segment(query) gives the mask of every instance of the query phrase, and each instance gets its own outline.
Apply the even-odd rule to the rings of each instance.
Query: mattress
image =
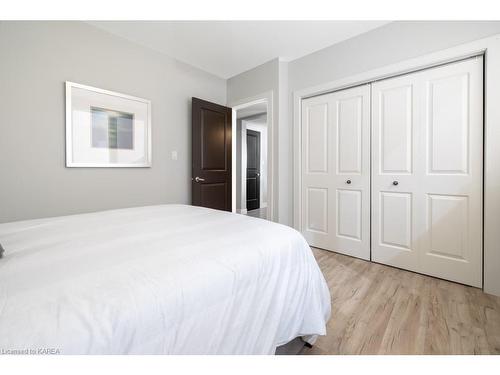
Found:
[[[0,224],[0,242],[5,249],[4,258],[0,259],[0,353],[7,354],[194,354],[274,354],[276,347],[301,336],[312,342],[316,335],[323,335],[330,315],[330,295],[324,278],[309,247],[301,234],[289,227],[264,220],[205,208],[182,205],[158,205],[44,219]]]

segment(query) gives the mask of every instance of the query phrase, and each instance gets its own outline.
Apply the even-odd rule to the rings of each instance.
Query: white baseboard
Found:
[[[247,213],[247,209],[237,209],[237,213],[243,214],[246,215]]]

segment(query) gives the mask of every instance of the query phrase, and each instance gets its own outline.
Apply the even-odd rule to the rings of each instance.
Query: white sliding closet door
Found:
[[[310,245],[365,259],[370,259],[370,140],[370,85],[365,85],[303,100],[302,105],[302,167],[301,182],[302,186],[302,232]]]
[[[482,180],[483,130],[483,62],[481,57],[377,82],[372,85],[372,260],[379,262],[474,286],[481,287],[482,281]]]

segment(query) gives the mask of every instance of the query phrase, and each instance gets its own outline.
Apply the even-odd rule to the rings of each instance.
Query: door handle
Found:
[[[203,182],[206,180],[203,178],[201,178],[197,176],[195,178],[195,182]]]
[[[396,180],[395,181],[394,180],[392,184],[395,186],[396,186],[400,183]]]
[[[351,180],[349,178],[346,182],[346,184],[351,184]]]
[[[260,177],[260,173],[257,172],[256,175],[258,177]]]

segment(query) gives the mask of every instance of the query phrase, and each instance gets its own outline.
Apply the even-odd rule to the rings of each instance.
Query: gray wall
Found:
[[[190,203],[191,130],[190,99],[195,96],[223,104],[226,102],[226,81],[160,54],[136,45],[81,22],[0,22],[0,210],[0,222],[92,211],[105,209],[164,203]],[[115,169],[65,168],[65,118],[64,83],[67,80],[146,98],[152,100],[153,167],[141,169]],[[178,161],[171,161],[171,150],[178,150]]]
[[[239,100],[255,96],[272,90],[274,95],[277,95],[279,90],[279,78],[278,74],[279,64],[279,59],[275,59],[258,66],[248,71],[242,73],[227,80],[227,100],[229,104]],[[279,105],[276,103],[275,105],[276,109]],[[275,102],[277,98],[273,98]]]
[[[400,22],[393,22],[371,31],[293,61],[289,65],[289,85],[290,91],[325,83],[430,53],[499,33],[500,33],[500,21],[488,22],[456,21],[402,21]]]

